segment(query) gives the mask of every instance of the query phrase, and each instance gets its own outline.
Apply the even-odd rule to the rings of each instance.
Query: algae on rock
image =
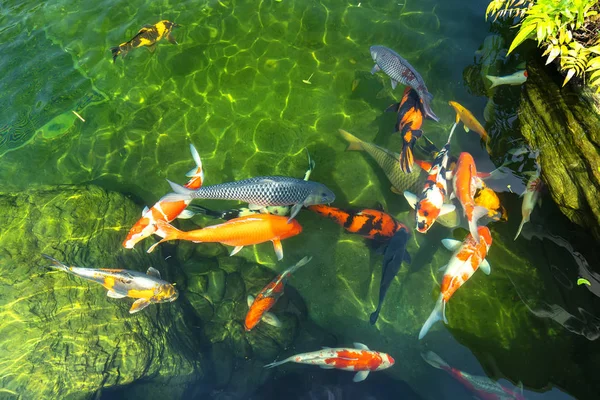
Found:
[[[131,224],[139,215],[139,207],[120,194],[105,191],[95,186],[74,187],[62,186],[8,194],[0,194],[1,224],[3,228],[0,237],[0,268],[2,272],[0,291],[0,312],[3,316],[0,325],[0,386],[5,394],[12,393],[17,398],[59,398],[82,399],[92,398],[104,389],[127,388],[128,384],[152,378],[147,388],[167,386],[173,394],[184,390],[187,384],[201,378],[203,374],[198,344],[185,322],[180,302],[152,305],[142,312],[131,315],[127,312],[133,300],[108,298],[103,286],[60,272],[49,272],[44,268],[49,262],[40,255],[46,253],[70,265],[97,268],[122,268],[143,271],[152,266],[160,271],[164,279],[171,281],[172,275],[158,254],[150,256],[139,250],[123,250],[121,243]]]

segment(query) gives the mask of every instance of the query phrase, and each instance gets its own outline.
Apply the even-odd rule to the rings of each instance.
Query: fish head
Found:
[[[384,369],[389,368],[395,364],[395,361],[393,357],[392,357],[388,354],[384,353],[380,353],[381,359],[382,357],[382,362],[378,369]]]
[[[315,185],[303,203],[304,206],[316,205],[319,204],[327,204],[332,203],[335,199],[335,194],[329,189],[325,185],[321,184],[315,183]]]
[[[492,239],[491,234],[488,227],[486,226],[479,226],[477,229],[479,235],[485,242],[488,250],[492,243]]]
[[[382,51],[384,48],[381,46],[380,46],[375,45],[370,47],[370,51],[373,61],[375,61],[375,63],[380,55],[381,55]]]
[[[152,235],[157,229],[155,224],[153,220],[146,216],[142,216],[133,226],[130,230],[127,236],[122,244],[124,248],[131,249],[139,242],[144,239]]]
[[[165,302],[172,302],[177,299],[179,294],[177,290],[174,285],[169,283],[166,283],[159,286],[158,292],[155,296],[155,301],[160,303]]]
[[[417,231],[421,233],[425,233],[429,230],[436,220],[440,213],[440,208],[430,201],[430,200],[426,198],[417,203],[416,210],[416,227]]]

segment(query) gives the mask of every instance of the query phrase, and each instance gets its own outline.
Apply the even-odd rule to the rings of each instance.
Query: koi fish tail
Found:
[[[289,358],[283,360],[275,362],[265,365],[264,364],[264,368],[271,368],[276,367],[280,365],[284,364],[292,360]]]
[[[51,268],[69,273],[71,272],[69,267],[61,262],[50,256],[46,254],[42,254],[42,256],[51,261],[52,261],[53,265],[49,266]]]
[[[401,152],[399,161],[402,171],[406,173],[411,173],[414,162],[413,149],[417,139],[422,135],[422,130],[409,130],[403,134],[403,147]]]
[[[353,135],[346,131],[339,128],[339,132],[342,136],[349,144],[347,148],[346,147],[346,151],[364,151],[364,149],[362,145],[362,141]]]
[[[167,179],[168,182],[174,192],[175,193],[170,193],[162,197],[159,201],[169,202],[186,201],[190,201],[194,199],[194,193],[197,191],[190,189],[188,189],[171,181]]]
[[[432,312],[429,317],[424,324],[419,334],[419,340],[421,340],[428,332],[435,322],[442,320],[447,324],[447,320],[445,316],[445,302],[443,299],[442,295],[440,295]]]
[[[432,366],[439,369],[449,369],[450,367],[442,358],[435,353],[431,351],[428,351],[424,353],[421,353],[421,355],[425,362],[426,362]]]
[[[115,63],[117,58],[122,52],[120,46],[115,46],[117,47],[111,47],[111,51],[113,60],[113,63]]]
[[[190,150],[193,158],[196,164],[196,167],[189,171],[186,175],[187,177],[199,179],[199,188],[202,184],[204,179],[204,173],[201,158],[197,150],[193,144],[190,144]]]
[[[185,233],[177,229],[171,225],[164,221],[160,220],[157,223],[157,229],[155,234],[163,238],[161,240],[150,247],[146,252],[151,253],[159,244],[167,241],[180,239]]]
[[[370,323],[371,325],[375,325],[378,319],[381,308],[381,302],[379,302],[377,309],[372,313],[370,315]]]
[[[472,210],[471,217],[468,221],[469,230],[473,238],[479,243],[479,234],[477,230],[477,223],[479,219],[488,214],[488,211],[485,207],[477,206]]]
[[[426,93],[425,98],[426,96],[426,99],[422,99],[423,110],[426,117],[427,117],[437,122],[439,122],[439,117],[435,114],[431,108],[430,103],[433,99],[433,95],[429,94],[431,93]]]
[[[490,89],[500,85],[502,84],[500,77],[490,76],[491,75],[486,75],[486,78],[489,79],[492,84],[490,87]]]
[[[303,258],[297,263],[293,266],[288,269],[285,273],[287,275],[293,274],[294,273],[301,267],[305,265],[312,260],[312,257],[306,256]]]
[[[514,239],[516,242],[516,240],[520,234],[525,223],[529,221],[529,219],[527,218],[523,218],[520,224]]]

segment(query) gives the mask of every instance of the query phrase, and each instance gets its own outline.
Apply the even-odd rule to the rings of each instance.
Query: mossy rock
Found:
[[[151,266],[159,270],[165,280],[171,280],[171,273],[162,260],[160,253],[149,255],[140,249],[130,250],[122,248],[121,243],[131,224],[139,215],[139,207],[120,194],[105,191],[95,186],[72,187],[64,186],[0,195],[1,223],[4,231],[0,238],[0,266],[2,273],[0,292],[0,311],[3,317],[0,327],[0,385],[4,395],[14,394],[16,398],[58,398],[81,399],[91,398],[104,389],[112,389],[152,378],[148,388],[169,385],[172,394],[181,393],[187,384],[202,377],[201,360],[197,340],[186,325],[179,301],[151,306],[136,314],[128,314],[132,299],[110,299],[100,285],[58,271],[50,272],[44,268],[49,262],[41,256],[43,252],[72,265],[102,268],[124,268],[143,272]]]
[[[550,195],[565,216],[575,223],[590,230],[596,239],[600,241],[600,140],[600,96],[587,89],[581,89],[570,85],[561,88],[562,77],[543,66],[540,60],[532,60],[527,63],[528,78],[522,95],[519,116],[522,133],[533,149],[539,150],[539,162],[543,181],[548,186]]]

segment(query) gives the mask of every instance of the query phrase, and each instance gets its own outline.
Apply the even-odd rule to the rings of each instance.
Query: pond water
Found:
[[[33,274],[2,279],[0,333],[8,339],[0,349],[0,398],[99,398],[332,399],[467,399],[471,398],[592,399],[598,396],[600,317],[597,244],[584,230],[568,222],[546,192],[517,240],[513,240],[521,219],[521,195],[535,166],[535,156],[526,151],[519,129],[519,103],[523,87],[516,85],[490,90],[484,75],[505,76],[523,68],[536,53],[532,45],[506,58],[511,30],[485,21],[486,0],[313,1],[309,0],[211,1],[6,1],[0,4],[0,173],[5,198],[7,231],[0,234],[1,267]],[[489,155],[476,132],[465,133],[460,124],[451,141],[451,154],[471,153],[479,171],[501,170],[486,181],[507,211],[508,221],[488,223],[494,240],[489,251],[490,276],[478,271],[453,297],[446,308],[447,324],[439,321],[421,341],[417,335],[438,299],[443,267],[453,254],[440,243],[446,237],[462,241],[468,233],[466,222],[452,228],[436,223],[426,235],[416,232],[414,212],[403,196],[392,192],[387,177],[377,163],[365,152],[348,152],[339,129],[398,153],[402,147],[402,137],[393,134],[397,115],[383,111],[402,97],[403,85],[393,90],[384,73],[373,74],[370,46],[377,44],[394,49],[420,72],[434,98],[432,106],[441,121],[425,120],[422,131],[439,149],[445,144],[456,115],[448,101],[458,101],[485,125],[492,139]],[[186,172],[194,166],[189,144],[199,150],[207,185],[267,175],[302,177],[307,167],[306,148],[316,165],[309,179],[324,184],[336,194],[332,207],[384,209],[413,231],[406,247],[413,261],[404,264],[389,288],[377,325],[368,322],[377,304],[383,254],[366,239],[343,230],[339,225],[305,209],[296,217],[304,232],[283,242],[284,258],[279,262],[270,244],[248,246],[229,259],[223,247],[172,240],[150,256],[143,251],[156,241],[150,237],[130,251],[120,245],[143,210],[171,191],[166,179],[183,184]],[[159,261],[163,278],[178,283],[179,300],[129,315],[129,301],[107,298],[102,287],[78,278],[40,272],[42,252],[83,267],[144,270]],[[354,341],[393,356],[396,365],[353,384],[354,373],[291,363],[267,371],[262,365],[322,347],[354,347]],[[243,330],[247,294],[255,294],[275,276],[307,255],[312,261],[292,276],[274,313],[283,316],[284,334],[264,322],[248,333]],[[166,19],[182,25],[171,32],[178,45],[161,40],[153,52],[138,48],[113,63],[110,48],[131,39],[142,26]],[[68,346],[71,331],[119,350],[124,356],[109,355],[98,346]],[[109,210],[89,199],[82,185],[95,185],[114,196]],[[214,219],[201,215],[175,224],[188,231],[216,223]],[[234,201],[200,200],[196,203],[215,211],[241,206]],[[25,222],[14,224],[18,210],[36,206],[35,213],[25,215],[23,221],[42,221],[33,233]],[[438,354],[453,370],[436,369],[423,360],[428,351]],[[171,341],[169,364],[152,335]],[[145,354],[154,353],[139,364],[125,356],[132,347]],[[58,304],[42,318],[35,305],[49,299]],[[134,336],[127,340],[108,327],[118,323]],[[26,248],[15,248],[16,238],[36,237]],[[505,397],[484,397],[497,388],[496,381],[506,390]],[[101,253],[95,252],[97,233],[107,238]],[[93,231],[60,223],[63,219],[93,227]],[[19,298],[10,297],[14,282],[19,282]],[[42,344],[47,335],[57,335],[52,344]],[[70,195],[54,205],[62,190]],[[45,370],[47,384],[35,376]],[[475,381],[485,388],[468,390]],[[51,214],[63,205],[65,214]]]

